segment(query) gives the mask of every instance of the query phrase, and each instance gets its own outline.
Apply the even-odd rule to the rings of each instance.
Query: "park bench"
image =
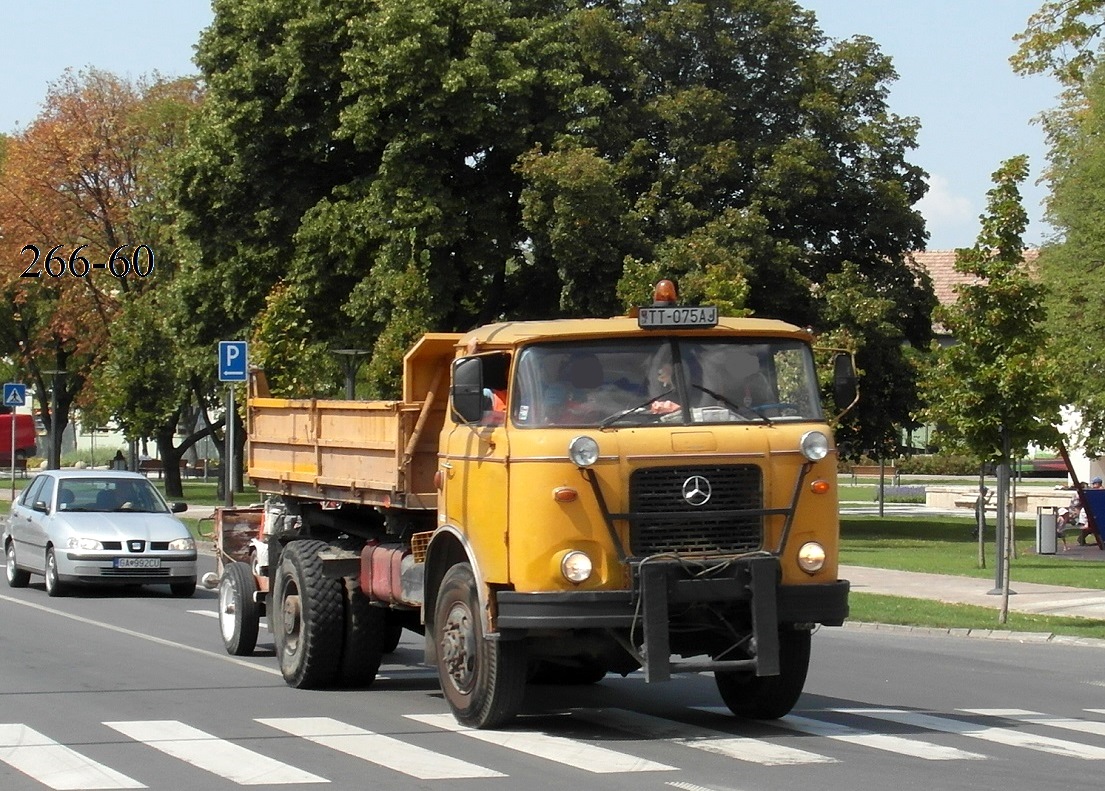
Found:
[[[851,471],[853,484],[857,483],[857,479],[861,477],[867,478],[871,477],[875,478],[879,478],[881,470],[889,480],[890,479],[894,485],[900,485],[900,472],[897,467],[889,465],[882,467],[878,465],[854,465]]]
[[[161,459],[143,459],[138,461],[138,472],[148,476],[152,473],[156,472],[159,479],[163,476],[163,465]]]

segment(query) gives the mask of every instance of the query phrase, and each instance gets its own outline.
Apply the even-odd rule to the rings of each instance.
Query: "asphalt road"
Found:
[[[137,593],[90,591],[50,600],[36,577],[29,589],[0,591],[0,790],[55,788],[227,789],[250,785],[363,789],[597,789],[745,791],[808,787],[827,789],[994,789],[1099,789],[1105,761],[1105,663],[1101,648],[877,633],[856,629],[823,629],[815,636],[812,672],[796,712],[776,724],[741,723],[722,711],[711,677],[683,676],[668,684],[647,686],[639,675],[611,678],[591,687],[533,687],[518,725],[502,732],[459,731],[438,691],[434,673],[420,665],[419,637],[407,635],[371,690],[299,691],[284,686],[263,631],[257,656],[239,659],[225,655],[214,617],[215,593],[201,590],[191,599],[173,599],[166,589],[149,588]]]

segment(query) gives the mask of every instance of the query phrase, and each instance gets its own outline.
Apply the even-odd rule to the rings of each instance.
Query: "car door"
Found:
[[[34,533],[41,529],[41,522],[32,518],[45,515],[34,510],[34,503],[44,501],[43,493],[48,483],[52,492],[53,482],[49,476],[41,475],[36,477],[19,498],[12,504],[9,528],[15,545],[16,556],[20,566],[34,570],[41,570],[44,566],[44,550],[37,550],[35,546]]]

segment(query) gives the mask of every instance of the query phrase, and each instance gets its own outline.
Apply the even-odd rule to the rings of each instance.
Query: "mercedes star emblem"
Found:
[[[689,505],[697,507],[701,506],[707,503],[711,497],[712,493],[711,486],[708,479],[700,475],[693,475],[685,480],[682,487],[682,494],[684,499]]]

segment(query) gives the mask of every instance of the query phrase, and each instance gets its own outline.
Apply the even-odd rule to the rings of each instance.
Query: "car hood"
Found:
[[[181,521],[169,514],[134,512],[116,512],[110,513],[88,512],[75,512],[57,516],[55,520],[60,529],[69,531],[74,535],[102,540],[115,540],[138,539],[149,541],[167,541],[190,536],[188,529]]]

